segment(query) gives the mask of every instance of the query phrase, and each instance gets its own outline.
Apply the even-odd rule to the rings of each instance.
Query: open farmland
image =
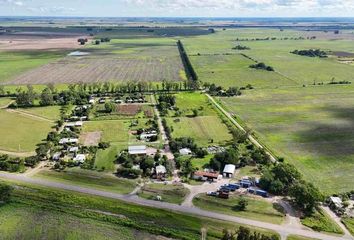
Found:
[[[0,120],[1,124],[0,133],[0,149],[2,150],[14,152],[31,152],[35,150],[37,144],[41,142],[44,138],[45,139],[53,124],[49,121],[37,118],[32,116],[20,114],[16,112],[12,112],[5,110],[0,110]]]
[[[114,142],[127,143],[128,141],[128,122],[121,120],[105,120],[101,121],[93,121],[85,122],[83,129],[83,134],[91,132],[101,132],[101,141],[108,142]]]
[[[314,58],[296,55],[289,52],[304,49],[319,49],[330,52],[343,52],[349,55],[354,52],[352,38],[350,34],[341,34],[337,37],[332,34],[325,35],[314,32],[287,30],[281,31],[273,29],[228,29],[224,31],[220,29],[214,34],[187,38],[183,40],[184,45],[189,55],[191,55],[191,61],[201,81],[213,83],[227,87],[232,86],[242,87],[250,83],[257,88],[272,88],[282,86],[299,86],[322,82],[327,83],[333,78],[339,81],[354,81],[354,69],[353,65],[343,63],[336,55],[325,58]],[[253,62],[249,59],[245,58],[240,54],[244,54],[256,61],[266,63],[274,68],[276,72],[269,72],[247,68]],[[239,44],[250,48],[250,50],[233,50],[232,48]],[[276,38],[276,40],[265,40],[252,41],[244,39],[263,38]],[[318,38],[311,40],[306,39],[309,36],[317,36]],[[306,38],[302,40],[289,39],[302,37]],[[236,41],[237,37],[244,41]]]
[[[222,100],[229,110],[242,120],[246,125],[256,132],[256,136],[279,156],[294,164],[303,174],[305,179],[315,184],[325,193],[334,193],[352,190],[354,173],[354,154],[353,150],[354,138],[354,125],[353,115],[354,89],[353,85],[337,86],[326,85],[315,87],[259,90],[245,91],[243,96],[235,98],[226,98]]]
[[[85,56],[67,56],[58,60],[26,72],[16,77],[12,78],[6,83],[13,84],[30,84],[63,83],[93,82],[122,81],[135,81],[156,82],[164,80],[173,81],[178,81],[183,79],[183,66],[177,48],[175,41],[171,39],[146,39],[133,41],[130,39],[126,40],[113,40],[109,43],[102,44],[99,46],[91,45],[82,50],[89,54]]]

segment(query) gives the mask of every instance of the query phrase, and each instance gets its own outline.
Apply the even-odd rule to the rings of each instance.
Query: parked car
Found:
[[[218,196],[218,193],[213,191],[210,191],[206,193],[208,194],[206,195],[211,196]]]

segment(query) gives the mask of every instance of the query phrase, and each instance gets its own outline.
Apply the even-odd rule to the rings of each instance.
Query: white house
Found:
[[[84,163],[86,159],[86,156],[83,154],[77,154],[73,159],[74,162],[77,163]]]
[[[76,152],[80,149],[77,147],[71,147],[70,149],[69,147],[69,152]]]
[[[155,171],[156,171],[156,175],[163,175],[167,173],[165,172],[167,172],[165,167],[162,165],[158,165],[160,166],[156,166]]]
[[[55,162],[56,161],[60,160],[61,154],[61,152],[57,152],[53,154],[52,158]]]
[[[128,151],[130,155],[146,155],[147,153],[147,147],[144,145],[140,145],[138,146],[130,146],[128,147]]]
[[[235,172],[236,166],[232,164],[229,164],[225,165],[223,172],[223,176],[228,178],[232,178],[233,177]]]
[[[71,144],[78,143],[79,141],[78,139],[74,138],[63,138],[59,140],[59,144],[61,144],[61,145],[70,143]]]
[[[330,197],[329,200],[330,200],[330,204],[332,205],[336,208],[341,208],[342,206],[342,199],[338,197]]]
[[[193,154],[192,153],[192,151],[188,148],[183,148],[179,150],[180,155],[184,156],[189,155]]]

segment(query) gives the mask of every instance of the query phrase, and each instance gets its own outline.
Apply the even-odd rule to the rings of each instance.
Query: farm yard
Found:
[[[255,131],[257,137],[271,149],[277,156],[282,157],[296,166],[303,174],[305,179],[315,184],[326,194],[352,190],[352,180],[354,176],[354,157],[352,149],[354,139],[353,132],[353,117],[352,119],[354,89],[352,85],[338,86],[327,86],[315,87],[244,91],[243,96],[235,98],[221,98],[222,103],[251,129]]]

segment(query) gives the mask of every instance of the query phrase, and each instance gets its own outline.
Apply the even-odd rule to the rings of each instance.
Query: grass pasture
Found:
[[[53,121],[57,121],[60,117],[60,106],[48,106],[46,107],[36,107],[21,109],[16,109],[16,110],[36,116],[47,119]]]
[[[210,145],[212,139],[212,143],[224,145],[233,138],[230,135],[227,128],[221,121],[217,116],[199,116],[201,117],[188,118],[190,117],[174,118],[170,118],[166,119],[169,125],[173,127],[172,137],[176,138],[188,136],[194,138],[197,144],[201,146],[206,146]],[[180,121],[176,121],[177,118]]]
[[[135,181],[124,179],[119,178],[112,175],[88,170],[84,170],[77,168],[73,168],[60,172],[49,170],[43,170],[36,174],[35,177],[38,178],[51,180],[87,187],[96,189],[109,191],[117,193],[126,194],[130,193],[134,189],[136,185]]]
[[[253,29],[228,29],[225,31],[218,29],[215,34],[191,37],[183,40],[186,50],[191,57],[192,63],[201,81],[213,83],[227,87],[232,86],[242,87],[249,83],[258,88],[273,88],[281,86],[299,86],[311,84],[314,82],[330,82],[333,77],[339,81],[343,80],[354,81],[354,69],[353,65],[341,63],[337,57],[330,57],[325,59],[306,57],[296,55],[289,53],[294,50],[313,49],[321,49],[327,51],[353,53],[352,43],[352,39],[346,35],[338,37],[328,34],[328,36],[319,36],[314,40],[285,40],[283,38],[316,36],[320,33],[312,32],[289,30],[280,31],[273,29]],[[275,72],[268,72],[261,70],[254,70],[248,68],[252,61],[241,56],[240,54],[245,54],[253,59],[274,67]],[[277,37],[277,40],[245,41],[236,41],[236,39],[267,38]],[[232,48],[238,44],[246,46],[251,50],[233,50]]]
[[[280,224],[284,221],[285,217],[283,213],[276,209],[271,202],[261,199],[253,197],[244,196],[248,201],[248,205],[246,210],[244,211],[237,210],[236,206],[237,206],[240,196],[232,196],[228,199],[222,199],[205,195],[207,194],[200,194],[193,199],[193,204],[196,206],[209,211],[213,211],[225,214],[252,219],[276,224]]]
[[[305,179],[315,184],[326,194],[348,191],[352,190],[352,180],[354,176],[354,154],[353,150],[354,134],[354,120],[352,116],[354,97],[354,89],[353,85],[336,86],[327,85],[317,87],[259,90],[245,91],[243,96],[235,98],[228,98],[222,99],[223,104],[249,127],[256,132],[256,136],[279,156],[294,164],[303,174]]]
[[[163,202],[175,203],[176,204],[181,204],[186,196],[189,192],[189,190],[182,186],[178,186],[169,184],[168,185],[160,184],[148,184],[143,187],[140,191],[138,195],[143,198],[154,200],[156,200],[156,196],[161,196]]]
[[[331,218],[331,217],[321,210],[319,210],[310,216],[303,219],[301,219],[301,223],[306,226],[313,229],[313,230],[321,232],[325,232],[337,234],[344,234],[342,230]]]
[[[6,110],[0,109],[0,119],[1,123],[0,134],[1,135],[0,142],[0,149],[2,150],[14,152],[31,152],[35,150],[37,144],[41,143],[42,140],[46,138],[49,131],[50,131],[53,124],[50,122],[32,117],[19,114],[15,112],[10,112]]]
[[[95,132],[100,131],[102,132],[102,136],[101,141],[108,142],[123,143],[127,143],[129,138],[128,131],[128,126],[126,121],[120,120],[103,120],[101,121],[93,121],[85,122],[83,128],[83,133],[88,132]]]
[[[342,221],[346,227],[354,237],[354,218],[343,218]]]

